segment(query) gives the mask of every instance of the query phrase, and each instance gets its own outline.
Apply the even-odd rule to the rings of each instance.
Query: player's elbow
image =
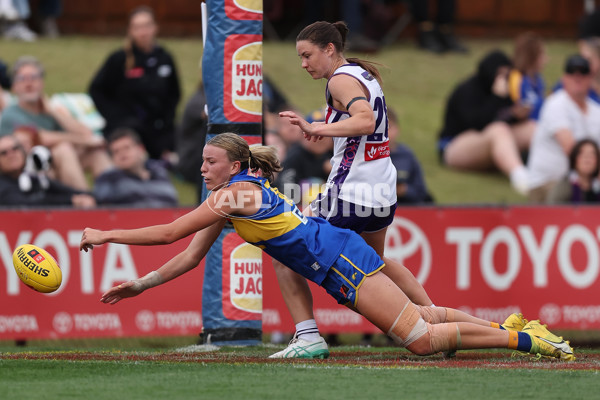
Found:
[[[168,225],[164,225],[156,234],[154,238],[156,244],[164,244],[162,245],[170,244],[180,239],[178,234],[177,236],[177,232]]]
[[[365,135],[366,134],[368,135],[373,134],[376,128],[376,122],[373,116],[371,115],[366,114],[362,114],[356,123],[356,125],[361,135]]]

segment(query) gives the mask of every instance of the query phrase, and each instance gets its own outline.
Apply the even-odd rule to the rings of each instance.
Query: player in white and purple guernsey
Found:
[[[316,201],[311,204],[311,211],[338,226],[354,230],[358,233],[378,231],[390,225],[393,219],[396,201],[396,170],[389,156],[388,124],[385,100],[381,86],[373,75],[356,63],[350,63],[337,68],[330,79],[341,74],[347,75],[355,79],[363,85],[367,95],[355,97],[345,106],[346,110],[336,109],[328,85],[326,90],[327,106],[325,122],[331,124],[350,118],[349,110],[354,102],[362,101],[368,104],[374,114],[375,128],[372,134],[348,137],[333,137],[334,145],[334,154],[332,158],[332,169],[326,185],[326,191],[320,194]]]
[[[296,40],[296,48],[304,69],[315,79],[327,79],[326,99],[328,108],[325,123],[309,123],[292,111],[285,111],[278,114],[301,128],[307,140],[318,140],[322,137],[332,137],[334,141],[333,169],[328,179],[327,188],[311,205],[308,214],[322,216],[333,225],[355,231],[384,259],[386,266],[382,271],[395,282],[414,303],[426,306],[433,305],[427,294],[409,270],[398,262],[383,256],[387,228],[393,221],[396,204],[396,170],[389,157],[386,106],[379,73],[373,64],[356,58],[346,58],[343,53],[348,28],[344,22],[331,23],[321,21],[311,24],[302,30]],[[309,357],[312,349],[321,349],[327,345],[320,336],[312,311],[312,297],[305,280],[281,264],[274,261],[275,269],[283,297],[296,325],[296,334],[289,347],[271,356],[275,358],[288,357]]]

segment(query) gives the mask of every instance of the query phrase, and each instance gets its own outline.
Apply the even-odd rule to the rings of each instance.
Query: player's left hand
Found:
[[[121,284],[110,289],[103,294],[100,300],[101,302],[109,304],[115,304],[121,300],[125,298],[134,297],[138,295],[143,292],[142,286],[137,280],[133,280]]]

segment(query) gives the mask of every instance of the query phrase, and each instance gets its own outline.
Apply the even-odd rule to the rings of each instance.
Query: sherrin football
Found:
[[[23,244],[15,249],[13,256],[13,265],[18,276],[24,284],[39,292],[46,293],[50,293],[55,291],[60,287],[62,280],[62,273],[57,263],[49,253],[40,247],[30,244]]]

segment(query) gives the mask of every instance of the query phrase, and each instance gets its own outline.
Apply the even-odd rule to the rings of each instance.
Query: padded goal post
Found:
[[[251,144],[262,144],[262,0],[205,0],[208,18],[203,29],[205,33],[202,63],[202,76],[206,94],[208,118],[207,140],[223,132],[233,132],[245,138]],[[262,341],[262,251],[245,242],[227,225],[207,255],[203,287],[202,303],[203,343],[247,345],[257,344]],[[209,195],[204,187],[202,199]]]

